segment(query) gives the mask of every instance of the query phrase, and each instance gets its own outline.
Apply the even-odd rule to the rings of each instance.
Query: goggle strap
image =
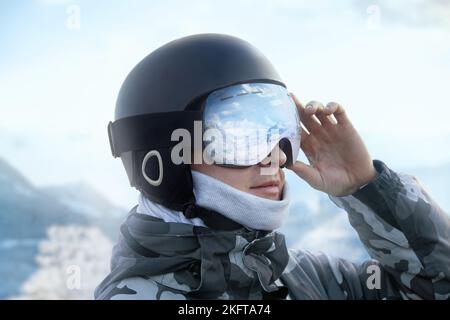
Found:
[[[177,111],[173,112],[169,112],[139,115],[125,118],[117,120],[108,124],[108,134],[113,157],[119,157],[122,153],[130,151],[145,150],[171,147],[179,142],[171,140],[172,133],[177,129],[185,129],[189,131],[191,135],[194,131],[194,121],[202,121],[202,111]]]

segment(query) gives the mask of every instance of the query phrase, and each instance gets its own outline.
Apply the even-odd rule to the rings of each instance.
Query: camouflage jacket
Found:
[[[250,231],[244,228],[234,231],[221,231],[179,223],[167,223],[159,219],[131,211],[121,230],[120,240],[114,248],[111,263],[111,272],[97,288],[95,294],[95,299],[450,299],[450,219],[429,196],[414,177],[394,172],[380,161],[375,160],[374,164],[379,174],[376,179],[352,195],[341,197],[329,197],[335,204],[347,211],[350,223],[355,228],[372,259],[358,265],[345,260],[299,250],[287,250],[283,234],[276,232]]]

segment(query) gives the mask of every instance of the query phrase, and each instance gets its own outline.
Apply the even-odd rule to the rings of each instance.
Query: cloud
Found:
[[[369,18],[377,15],[380,19],[380,24],[388,24],[395,27],[406,27],[410,28],[431,27],[443,27],[450,30],[450,1],[446,0],[400,0],[394,1],[384,0],[372,1],[366,0],[364,1],[354,1],[353,6],[355,10],[361,12],[365,10]]]
[[[21,164],[21,168],[37,183],[68,181],[88,175],[99,184],[116,189],[110,192],[118,199],[130,189],[119,160],[111,159],[106,133],[106,123],[113,118],[115,101],[121,84],[132,67],[146,55],[164,43],[191,33],[204,32],[221,32],[241,37],[260,49],[273,63],[288,86],[302,100],[339,101],[345,106],[356,128],[380,137],[398,136],[394,144],[391,139],[381,139],[375,145],[376,153],[383,159],[395,159],[395,163],[419,164],[428,159],[450,159],[444,145],[448,145],[448,84],[450,80],[448,29],[443,28],[440,21],[448,15],[448,2],[430,1],[399,2],[375,1],[255,1],[216,3],[197,1],[193,4],[181,1],[153,2],[136,1],[131,5],[118,1],[108,2],[108,6],[94,2],[75,1],[90,18],[84,21],[80,32],[68,33],[64,26],[65,10],[30,7],[26,20],[10,14],[3,24],[11,41],[7,47],[12,56],[1,56],[2,70],[0,75],[1,109],[0,127],[10,132],[2,136],[2,155]],[[365,24],[367,17],[366,8],[373,3],[379,3],[383,28],[375,32],[368,31]],[[423,150],[413,150],[423,133],[430,131],[442,137],[430,141]],[[41,0],[32,3],[42,5],[65,5],[73,1]],[[26,161],[37,152],[45,161]],[[415,13],[421,23],[410,24]],[[39,38],[29,31],[38,28]]]

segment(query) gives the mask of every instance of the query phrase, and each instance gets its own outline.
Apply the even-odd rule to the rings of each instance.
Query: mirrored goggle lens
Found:
[[[204,155],[209,163],[226,165],[247,166],[257,164],[267,157],[280,140],[288,141],[291,149],[287,153],[289,162],[295,161],[298,155],[300,144],[300,137],[301,129],[299,115],[295,104],[288,91],[283,86],[266,83],[250,83],[231,86],[212,92],[206,99],[203,117],[204,131],[203,138],[205,142],[204,149]]]

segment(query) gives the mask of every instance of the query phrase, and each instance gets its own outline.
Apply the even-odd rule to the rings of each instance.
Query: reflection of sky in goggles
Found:
[[[205,157],[217,164],[244,166],[254,165],[262,161],[281,140],[280,146],[288,156],[288,164],[296,160],[299,152],[301,127],[298,113],[295,103],[284,86],[266,83],[249,83],[236,85],[214,91],[206,99],[203,118],[204,125]]]

